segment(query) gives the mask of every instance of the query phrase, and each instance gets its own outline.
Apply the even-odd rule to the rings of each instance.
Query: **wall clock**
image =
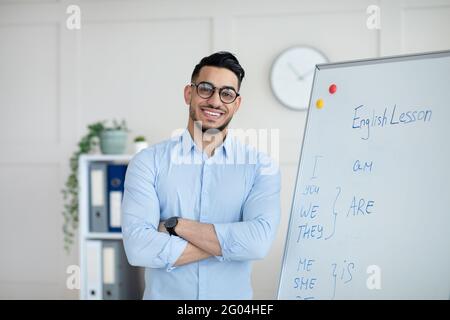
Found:
[[[321,64],[329,61],[324,54],[315,48],[304,46],[296,46],[287,49],[277,56],[273,62],[270,74],[270,82],[273,93],[279,102],[289,108],[296,110],[305,110],[308,106],[315,68],[315,64]]]

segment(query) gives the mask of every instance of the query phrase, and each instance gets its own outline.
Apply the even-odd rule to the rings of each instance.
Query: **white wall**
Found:
[[[275,298],[298,160],[306,113],[291,111],[282,107],[270,92],[268,76],[273,59],[283,49],[298,44],[315,46],[327,55],[330,61],[336,61],[407,53],[450,49],[450,0],[403,0],[289,1],[233,0],[225,1],[109,1],[105,0],[87,1],[0,1],[0,171],[0,288],[0,298],[77,298],[78,292],[65,289],[66,266],[78,263],[77,249],[69,257],[63,252],[61,190],[68,172],[68,159],[88,124],[102,119],[125,118],[133,131],[132,135],[145,134],[152,143],[168,138],[173,130],[186,126],[188,113],[182,98],[182,91],[195,65],[201,57],[222,49],[235,52],[247,72],[242,89],[243,105],[233,121],[232,128],[280,129],[280,158],[282,174],[282,220],[277,238],[268,257],[254,264],[255,299]],[[66,8],[70,3],[81,6],[82,24],[80,32],[66,29]],[[372,4],[381,6],[381,31],[366,29],[366,7]]]

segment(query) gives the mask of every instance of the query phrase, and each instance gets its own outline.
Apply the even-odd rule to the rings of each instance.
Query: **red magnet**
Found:
[[[336,92],[337,88],[338,87],[334,84],[332,84],[331,86],[330,84],[329,90],[330,94],[334,94]]]

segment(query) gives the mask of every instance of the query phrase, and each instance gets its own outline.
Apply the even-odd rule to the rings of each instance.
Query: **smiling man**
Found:
[[[265,257],[273,241],[280,218],[280,176],[277,165],[267,155],[239,142],[228,133],[228,125],[241,105],[240,86],[245,73],[235,56],[227,52],[218,52],[204,58],[195,66],[190,83],[184,88],[184,99],[189,108],[188,128],[181,135],[143,150],[132,159],[127,170],[122,210],[122,226],[125,249],[130,264],[145,267],[146,288],[143,299],[251,299],[253,294],[251,283],[251,261]]]

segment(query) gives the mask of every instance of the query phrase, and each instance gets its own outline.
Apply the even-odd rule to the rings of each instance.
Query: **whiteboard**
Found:
[[[315,72],[286,241],[278,292],[278,299],[449,299],[450,295],[450,51],[318,65]]]

